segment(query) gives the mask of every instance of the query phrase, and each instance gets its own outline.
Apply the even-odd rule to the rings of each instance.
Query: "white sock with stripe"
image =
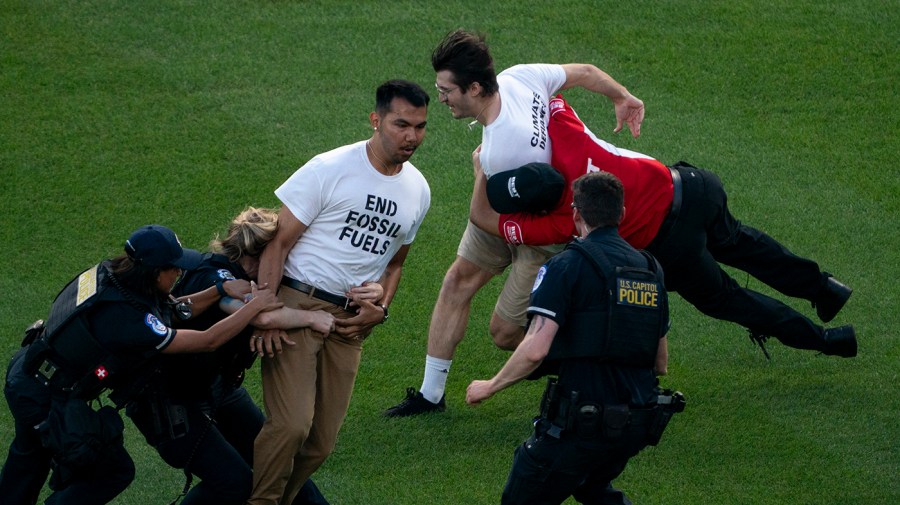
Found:
[[[444,395],[446,383],[452,361],[438,358],[427,355],[426,360],[424,378],[420,391],[425,399],[433,403],[437,404]]]

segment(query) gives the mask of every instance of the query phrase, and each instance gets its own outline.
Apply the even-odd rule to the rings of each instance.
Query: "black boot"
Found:
[[[823,322],[828,322],[833,319],[846,303],[851,295],[853,290],[849,287],[838,281],[828,273],[819,299],[812,303],[815,308],[818,316]]]
[[[852,325],[847,325],[825,330],[823,337],[825,341],[825,345],[822,352],[827,355],[833,355],[845,357],[855,357],[857,354],[857,343],[855,331]]]

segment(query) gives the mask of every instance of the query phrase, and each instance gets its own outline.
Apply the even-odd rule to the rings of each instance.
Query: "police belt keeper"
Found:
[[[685,402],[684,396],[680,392],[668,390],[661,391],[657,398],[657,404],[644,407],[633,407],[626,404],[604,405],[579,400],[579,392],[575,391],[564,393],[560,393],[555,378],[550,378],[542,398],[540,418],[549,422],[548,435],[558,439],[565,431],[585,439],[600,437],[610,440],[617,439],[629,428],[646,427],[648,445],[657,445],[663,432],[674,414],[684,410]]]
[[[315,287],[284,275],[280,284],[308,295],[312,297],[338,306],[347,311],[352,300],[344,296],[333,294],[326,291],[320,290]]]

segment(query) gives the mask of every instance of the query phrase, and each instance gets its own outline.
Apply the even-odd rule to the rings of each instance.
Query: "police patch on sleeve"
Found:
[[[535,280],[534,284],[531,291],[532,293],[536,291],[540,286],[545,275],[547,271],[546,265],[542,265],[538,271]]]
[[[165,336],[169,330],[166,325],[162,322],[155,316],[153,314],[147,313],[145,317],[145,324],[155,333],[161,336]]]
[[[230,280],[235,280],[235,277],[232,272],[226,269],[218,269],[217,271],[218,277],[222,279],[227,281]]]

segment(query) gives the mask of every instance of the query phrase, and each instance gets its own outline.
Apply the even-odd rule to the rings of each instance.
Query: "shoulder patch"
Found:
[[[547,271],[546,265],[542,265],[538,271],[535,280],[534,284],[532,288],[532,293],[536,291],[540,286],[545,275]]]
[[[147,313],[145,316],[145,324],[155,333],[161,336],[163,336],[167,334],[169,330],[167,326],[155,316],[153,314]]]
[[[97,293],[97,272],[99,265],[95,265],[95,266],[79,275],[78,280],[78,286],[75,306],[79,306]]]
[[[224,280],[234,280],[236,279],[232,272],[230,270],[226,269],[218,269],[217,271],[218,277]]]

